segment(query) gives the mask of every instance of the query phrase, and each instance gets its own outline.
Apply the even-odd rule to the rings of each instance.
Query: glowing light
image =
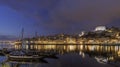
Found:
[[[95,28],[95,31],[105,31],[106,29],[106,27],[104,26],[99,26]]]

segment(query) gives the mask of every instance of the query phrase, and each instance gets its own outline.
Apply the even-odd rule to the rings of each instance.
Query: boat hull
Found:
[[[23,61],[28,62],[32,61],[30,62],[34,61],[38,61],[44,58],[41,56],[36,57],[30,56],[10,56],[9,55],[8,60],[13,61]]]

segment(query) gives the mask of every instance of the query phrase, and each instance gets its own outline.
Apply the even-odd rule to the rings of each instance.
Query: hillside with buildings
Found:
[[[120,29],[116,27],[106,28],[108,27],[103,26],[99,26],[95,28],[96,29],[88,32],[81,32],[81,34],[75,35],[61,34],[52,35],[46,36],[39,36],[31,38],[24,38],[23,40],[24,44],[40,45],[53,44],[120,44]],[[19,40],[14,43],[18,45],[22,44],[21,43],[21,40]]]

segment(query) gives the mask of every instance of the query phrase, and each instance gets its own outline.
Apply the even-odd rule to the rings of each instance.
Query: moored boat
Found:
[[[22,33],[21,44],[21,49],[19,50],[14,51],[10,52],[8,56],[8,60],[17,61],[33,61],[38,60],[43,58],[43,56],[41,56],[34,54],[29,54],[29,52],[25,50],[24,52],[23,45],[24,47],[23,39],[24,29],[22,29]]]
[[[12,52],[8,55],[8,59],[14,61],[32,61],[39,60],[45,57],[41,56],[35,55],[29,55],[25,52],[21,50],[19,51],[14,51]]]

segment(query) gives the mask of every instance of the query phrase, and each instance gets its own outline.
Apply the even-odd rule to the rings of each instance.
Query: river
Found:
[[[120,67],[120,46],[118,45],[114,46],[116,45],[109,46],[111,45],[103,45],[105,46],[101,45],[40,45],[37,47],[35,47],[36,49],[40,51],[40,50],[49,51],[57,52],[58,54],[55,56],[58,58],[45,58],[39,62],[11,62],[6,59],[8,58],[4,56],[0,56],[0,67]],[[9,47],[6,46],[6,48],[8,48],[11,46],[9,44]],[[3,48],[3,45],[1,45],[1,48]],[[13,44],[11,48],[15,47],[13,46]],[[45,61],[47,62],[44,62]]]

